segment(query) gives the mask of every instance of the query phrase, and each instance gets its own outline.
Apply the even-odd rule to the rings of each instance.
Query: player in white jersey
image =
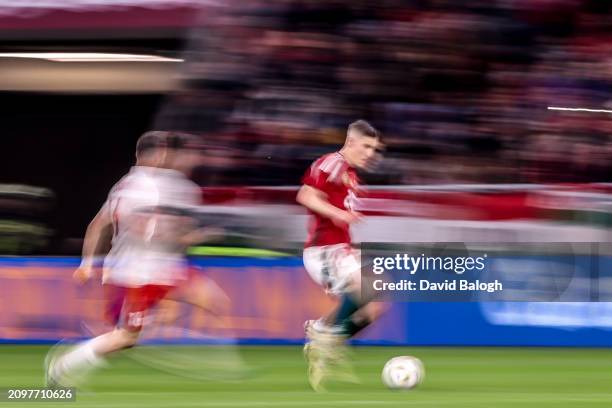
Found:
[[[94,256],[112,231],[112,247],[104,262],[103,279],[106,299],[105,314],[108,321],[117,327],[113,330],[81,344],[62,356],[47,362],[47,383],[65,386],[73,384],[76,377],[103,362],[106,355],[136,344],[148,311],[175,290],[187,279],[187,267],[184,255],[184,248],[203,239],[205,232],[196,228],[189,213],[199,202],[199,189],[176,170],[165,168],[171,165],[182,167],[193,166],[195,156],[191,156],[177,144],[180,139],[167,132],[147,132],[138,140],[136,151],[137,164],[112,189],[107,200],[87,229],[83,249],[83,262],[74,277],[81,281],[91,278],[95,268]],[[192,290],[175,293],[174,297],[199,305],[222,302],[221,296],[217,295],[216,302],[205,302],[204,296],[213,292],[202,290],[202,283],[192,285]]]

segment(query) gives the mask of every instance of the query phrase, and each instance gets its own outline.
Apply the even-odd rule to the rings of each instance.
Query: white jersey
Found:
[[[104,262],[104,273],[103,282],[128,287],[137,287],[150,284],[163,285],[174,285],[187,277],[187,264],[184,254],[185,248],[176,240],[184,231],[183,217],[177,216],[177,211],[194,210],[200,203],[199,188],[177,171],[139,166],[134,166],[111,190],[105,204],[112,218],[114,232],[111,249]],[[174,214],[169,214],[169,210],[174,210]]]

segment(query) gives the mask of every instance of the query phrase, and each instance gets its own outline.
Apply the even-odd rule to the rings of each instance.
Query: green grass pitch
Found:
[[[310,407],[448,407],[456,408],[491,407],[495,408],[566,407],[612,407],[612,350],[598,349],[432,348],[359,347],[355,349],[356,368],[362,384],[334,384],[327,393],[317,394],[309,389],[305,374],[305,364],[299,347],[244,346],[239,350],[252,369],[250,377],[234,382],[189,380],[158,371],[120,355],[112,360],[110,366],[95,374],[86,391],[78,392],[77,402],[53,403],[22,403],[0,402],[0,408],[12,406],[23,407],[128,407],[132,408],[159,407],[285,407],[289,408]],[[42,362],[48,347],[0,345],[0,387],[39,387],[42,383]],[[427,377],[421,387],[406,393],[386,390],[380,382],[380,370],[388,358],[407,354],[419,357],[426,365]],[[205,350],[199,346],[191,346],[190,352],[197,354]]]

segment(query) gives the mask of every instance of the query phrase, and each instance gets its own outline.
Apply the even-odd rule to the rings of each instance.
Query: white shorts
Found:
[[[304,249],[303,256],[304,265],[311,278],[318,284],[325,288],[327,292],[337,295],[350,291],[359,290],[360,286],[361,265],[360,262],[360,251],[353,248],[347,244],[338,244],[334,245],[311,247]]]

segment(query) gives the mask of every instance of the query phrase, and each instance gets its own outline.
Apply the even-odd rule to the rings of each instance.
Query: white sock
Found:
[[[87,370],[104,364],[104,359],[94,352],[93,345],[97,338],[93,339],[80,344],[63,356],[57,361],[57,369],[65,373],[71,373],[76,371]]]

